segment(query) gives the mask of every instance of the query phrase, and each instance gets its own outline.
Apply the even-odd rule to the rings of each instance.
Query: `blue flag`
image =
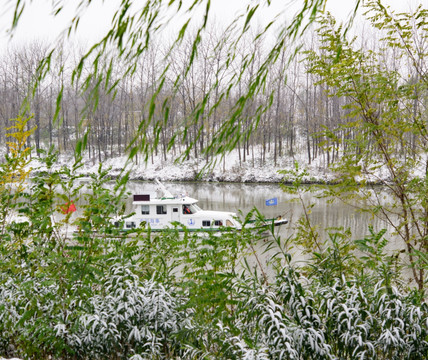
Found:
[[[266,200],[266,206],[273,206],[278,204],[278,200],[275,196],[275,198],[273,198]]]

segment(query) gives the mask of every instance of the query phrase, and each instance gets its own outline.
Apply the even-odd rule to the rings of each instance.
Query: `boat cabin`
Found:
[[[134,195],[133,200],[134,210],[135,214],[125,220],[124,228],[129,230],[141,226],[149,226],[153,230],[162,230],[169,227],[170,228],[180,224],[190,230],[205,230],[207,231],[218,230],[222,227],[238,228],[239,224],[235,219],[235,213],[218,211],[206,211],[201,209],[197,204],[197,200],[184,195],[178,196],[173,196],[168,192],[162,197],[155,197],[149,194]]]

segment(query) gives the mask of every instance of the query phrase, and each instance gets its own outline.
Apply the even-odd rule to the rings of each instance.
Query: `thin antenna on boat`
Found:
[[[155,182],[157,183],[159,187],[162,191],[163,193],[163,197],[173,198],[174,197],[166,188],[157,178],[155,178]]]

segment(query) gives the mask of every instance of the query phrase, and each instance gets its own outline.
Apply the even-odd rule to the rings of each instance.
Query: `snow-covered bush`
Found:
[[[170,294],[163,286],[153,281],[142,280],[134,273],[130,265],[113,265],[105,275],[102,283],[92,289],[95,293],[85,299],[85,291],[76,291],[82,284],[76,284],[73,291],[64,298],[59,286],[52,281],[43,281],[29,276],[21,281],[16,281],[12,278],[5,282],[0,290],[0,354],[7,354],[9,344],[23,349],[26,356],[34,357],[57,356],[65,359],[77,356],[81,358],[125,358],[136,355],[146,358],[166,358],[177,354],[180,350],[180,345],[175,335],[180,331],[191,328],[191,323],[185,312],[179,310],[181,302]]]
[[[64,334],[71,346],[80,349],[79,353],[100,358],[107,358],[115,353],[118,358],[126,358],[133,355],[139,355],[143,358],[165,358],[177,352],[179,347],[174,335],[191,325],[185,313],[179,311],[180,301],[169,294],[163,286],[152,281],[144,281],[134,274],[129,266],[121,266],[113,265],[106,275],[99,292],[88,300],[89,309],[80,315],[78,331],[72,334]]]
[[[245,302],[240,305],[236,324],[239,335],[234,335],[223,329],[225,336],[231,345],[231,352],[247,359],[387,359],[426,359],[428,352],[428,309],[425,304],[418,306],[413,304],[414,298],[400,294],[397,290],[378,284],[374,293],[367,295],[362,288],[351,282],[337,278],[334,286],[319,285],[301,278],[291,269],[278,275],[276,284],[269,286],[254,282],[251,291],[247,292]]]
[[[60,354],[67,348],[67,344],[57,334],[58,323],[64,323],[71,329],[75,317],[74,312],[76,310],[75,301],[68,296],[64,297],[61,293],[59,284],[51,279],[37,277],[27,274],[23,276],[11,277],[7,280],[1,281],[2,285],[0,289],[0,353],[5,354],[12,351],[16,355],[24,354],[28,357],[45,357],[49,354],[55,355]]]

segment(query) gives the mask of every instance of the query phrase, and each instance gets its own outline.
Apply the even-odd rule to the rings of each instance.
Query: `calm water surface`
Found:
[[[277,233],[282,239],[286,239],[293,235],[293,228],[298,220],[303,214],[303,207],[300,201],[296,201],[295,196],[284,193],[279,185],[273,184],[200,183],[164,183],[165,187],[173,194],[185,194],[199,200],[198,204],[202,209],[211,210],[230,211],[245,214],[255,207],[268,218],[275,217],[281,215],[289,219],[289,224],[276,228]],[[357,211],[355,206],[345,204],[338,201],[331,203],[324,199],[317,198],[314,194],[306,193],[303,199],[306,206],[313,204],[310,215],[311,223],[317,226],[319,233],[324,234],[321,229],[336,227],[350,228],[353,240],[362,239],[369,233],[368,227],[372,225],[376,232],[386,227],[388,231],[388,226],[378,218],[373,218],[368,214]],[[269,277],[274,274],[269,264],[270,258],[276,250],[265,252],[264,243],[257,243],[254,249],[248,250],[257,256],[245,254],[248,264],[255,269],[261,268]],[[156,191],[156,184],[147,182],[130,182],[128,187],[132,194],[139,194]],[[291,244],[286,250],[292,254],[292,262],[298,262],[305,261],[309,255],[302,254],[301,250]],[[387,248],[394,250],[402,247],[402,243],[391,235],[389,230],[387,237],[391,240]],[[266,206],[265,201],[274,197],[278,199],[278,206]],[[129,210],[133,200],[129,199]]]

